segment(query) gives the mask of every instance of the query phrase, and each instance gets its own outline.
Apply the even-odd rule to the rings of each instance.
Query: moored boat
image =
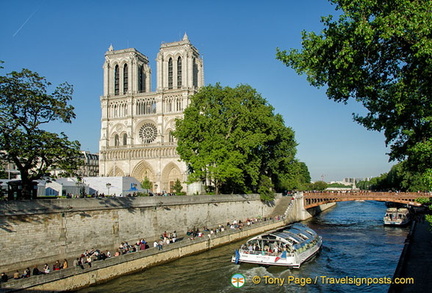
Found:
[[[250,239],[237,250],[232,258],[232,262],[237,263],[248,263],[264,265],[284,266],[294,268],[299,268],[301,264],[310,259],[318,252],[322,244],[322,237],[308,227],[302,224],[295,223],[284,228],[261,234]]]
[[[391,207],[386,210],[386,213],[383,219],[384,223],[384,225],[395,226],[402,226],[407,225],[410,221],[411,219],[409,211],[407,208],[401,208]]]

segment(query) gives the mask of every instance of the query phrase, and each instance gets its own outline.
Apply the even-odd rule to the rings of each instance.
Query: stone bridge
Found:
[[[368,192],[361,191],[357,192],[324,192],[320,193],[310,192],[303,192],[304,208],[307,209],[312,208],[324,204],[328,203],[344,201],[369,200],[391,202],[413,205],[417,206],[421,205],[414,200],[421,197],[426,198],[431,198],[432,194],[428,193],[419,193],[415,192],[409,193],[381,192]]]

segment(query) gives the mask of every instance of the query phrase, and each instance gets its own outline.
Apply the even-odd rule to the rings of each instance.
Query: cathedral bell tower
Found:
[[[172,188],[178,179],[183,185],[183,191],[188,191],[186,163],[181,162],[176,150],[177,143],[172,135],[175,125],[175,119],[183,117],[183,112],[189,103],[190,96],[204,85],[203,68],[203,62],[197,50],[190,42],[186,33],[181,41],[162,44],[157,57],[157,88],[155,92],[151,92],[151,71],[147,57],[133,48],[116,50],[111,45],[105,55],[103,96],[101,96],[101,134],[99,147],[100,155],[99,171],[101,176],[132,176],[141,182],[147,178],[152,184],[151,191],[155,193],[173,192]]]
[[[191,44],[186,33],[180,42],[166,43],[162,44],[156,60],[157,60],[157,92],[176,89],[196,89],[204,85],[203,70],[203,63],[196,48]]]

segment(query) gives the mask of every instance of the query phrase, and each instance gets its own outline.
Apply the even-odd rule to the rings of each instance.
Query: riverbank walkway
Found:
[[[405,278],[401,281],[410,281],[406,278],[411,278],[414,280],[414,284],[392,284],[388,292],[391,293],[428,292],[432,286],[432,277],[431,273],[432,263],[432,233],[430,224],[422,218],[419,220],[414,222],[407,240],[394,276],[396,278]]]

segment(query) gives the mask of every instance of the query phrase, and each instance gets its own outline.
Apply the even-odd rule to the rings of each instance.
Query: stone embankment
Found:
[[[413,223],[410,231],[405,242],[405,245],[393,278],[393,283],[390,287],[388,292],[393,293],[424,292],[428,292],[432,286],[432,279],[430,274],[432,266],[432,240],[431,225],[420,215]]]
[[[122,242],[134,243],[140,239],[157,239],[165,231],[183,233],[195,227],[201,230],[206,226],[210,227],[216,224],[224,224],[235,220],[251,218],[262,218],[268,216],[278,204],[281,197],[277,198],[273,205],[264,203],[260,201],[259,195],[228,195],[208,196],[173,196],[107,198],[69,199],[0,202],[0,250],[2,254],[0,265],[0,271],[10,271],[56,261],[78,256],[85,250],[95,248],[105,251],[117,247]]]
[[[2,261],[0,271],[10,272],[47,263],[52,264],[55,260],[72,259],[82,254],[84,250],[94,248],[111,251],[123,241],[133,243],[142,238],[147,240],[157,239],[165,231],[171,232],[176,230],[180,235],[192,228],[213,227],[235,220],[274,218],[268,221],[263,220],[239,231],[229,229],[216,235],[202,237],[192,241],[187,238],[164,247],[163,252],[153,248],[93,262],[91,268],[69,268],[47,274],[2,283],[0,291],[9,292],[25,288],[47,292],[56,292],[64,290],[74,290],[176,259],[188,255],[200,252],[273,229],[297,221],[303,220],[334,205],[330,204],[306,211],[304,207],[302,194],[291,197],[277,196],[275,201],[271,204],[261,202],[258,195],[194,196],[170,197],[130,198],[72,199],[45,201],[15,202],[0,203],[0,249],[2,253]],[[274,220],[276,214],[282,215],[284,210],[284,220]]]
[[[34,292],[54,292],[74,290],[102,282],[127,274],[143,270],[149,267],[174,260],[182,257],[200,252],[245,238],[286,225],[284,219],[271,219],[246,226],[241,230],[236,230],[228,229],[210,237],[207,235],[192,240],[185,238],[180,241],[164,246],[163,251],[156,248],[151,248],[141,251],[126,254],[104,260],[93,262],[91,268],[86,265],[84,269],[77,267],[72,267],[58,271],[54,271],[48,274],[35,276],[16,280],[10,280],[2,285],[0,292],[17,292],[23,289],[28,289]],[[229,261],[229,255],[226,260]]]

